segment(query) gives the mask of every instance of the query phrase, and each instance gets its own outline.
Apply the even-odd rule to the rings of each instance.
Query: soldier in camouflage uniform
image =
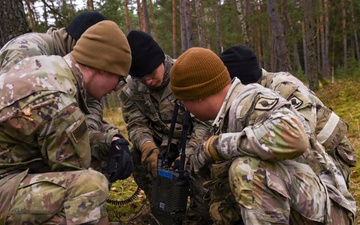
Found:
[[[169,85],[169,81],[170,71],[174,61],[170,56],[166,55],[152,37],[145,32],[133,30],[127,36],[132,52],[132,63],[126,85],[121,91],[120,96],[122,104],[122,111],[124,119],[127,124],[127,129],[129,134],[129,138],[133,144],[132,152],[135,168],[133,175],[137,183],[145,192],[149,198],[152,178],[157,176],[157,162],[160,154],[164,159],[168,143],[168,138],[175,105],[175,98],[172,94]],[[209,224],[208,206],[204,203],[203,198],[207,191],[202,188],[202,181],[194,174],[195,180],[194,184],[195,198],[194,196],[195,204],[191,204],[187,214],[186,224]],[[208,138],[210,133],[210,125],[192,118],[192,133],[188,140],[186,148],[186,156],[191,155],[198,145]],[[184,117],[184,108],[180,107],[176,121],[169,158],[169,167],[179,156],[178,149],[180,138],[182,131],[181,127]],[[144,176],[143,165],[147,168],[146,177]]]
[[[231,47],[223,52],[220,57],[229,71],[231,77],[238,77],[243,84],[253,83],[257,82],[266,87],[276,91],[285,98],[291,102],[294,107],[305,119],[310,127],[312,132],[316,134],[318,140],[325,148],[327,153],[332,157],[337,166],[340,170],[346,181],[348,188],[350,179],[350,167],[356,166],[356,154],[355,150],[347,139],[346,134],[349,126],[330,109],[326,107],[316,95],[296,77],[287,72],[270,73],[265,70],[260,68],[256,55],[251,49],[243,45],[237,45]]]
[[[316,139],[310,142],[316,144],[311,148],[319,150],[314,152],[315,158],[308,157],[298,160],[310,165],[313,169],[327,186],[327,190],[332,201],[346,209],[351,213],[356,212],[355,206],[356,204],[354,197],[348,191],[350,176],[350,167],[356,166],[356,154],[354,149],[346,137],[348,126],[345,122],[323,104],[310,89],[305,86],[301,81],[287,72],[270,73],[260,68],[255,53],[249,48],[243,45],[237,45],[231,47],[223,52],[220,56],[231,76],[239,78],[243,84],[246,84],[258,82],[263,86],[274,90],[289,101],[298,112],[299,112],[310,129],[309,133]],[[331,217],[334,220],[341,216],[332,213]],[[339,222],[338,224],[348,224]],[[319,169],[319,164],[322,165]]]
[[[108,181],[104,175],[90,168],[91,156],[89,141],[88,128],[85,122],[85,115],[88,111],[85,102],[86,91],[98,100],[113,90],[118,90],[117,84],[122,78],[127,76],[131,63],[131,56],[130,49],[125,36],[115,23],[107,20],[98,23],[87,29],[78,41],[72,52],[64,57],[43,55],[24,58],[0,76],[0,128],[0,224],[109,224],[104,204],[108,196]],[[123,170],[115,171],[124,177],[131,175],[132,161],[130,153],[126,144],[115,145],[115,158],[122,156],[117,165]],[[119,136],[117,140],[127,142]]]
[[[170,86],[176,98],[182,100],[186,108],[201,120],[213,119],[214,133],[191,158],[195,168],[200,175],[207,176],[209,167],[211,173],[204,185],[212,190],[210,206],[210,213],[215,224],[348,224],[353,215],[348,215],[338,206],[330,201],[325,183],[317,176],[309,165],[294,160],[309,153],[309,142],[307,133],[310,129],[289,102],[277,93],[258,84],[243,85],[237,78],[231,79],[227,70],[220,58],[210,50],[202,48],[191,48],[181,55],[174,64],[170,77]],[[332,222],[330,218],[330,213],[337,213],[344,217]]]
[[[9,41],[0,51],[0,68],[2,73],[6,72],[14,65],[18,62],[27,57],[42,55],[55,55],[64,56],[71,52],[76,42],[85,30],[96,23],[108,19],[98,12],[88,11],[76,16],[66,27],[58,29],[56,28],[51,28],[45,33],[38,33],[34,32],[21,35]],[[91,146],[93,154],[91,167],[106,174],[105,168],[107,167],[106,158],[113,138],[120,134],[120,130],[103,119],[103,108],[101,102],[90,95],[87,95],[86,102],[89,112],[86,116],[86,122],[89,128]]]

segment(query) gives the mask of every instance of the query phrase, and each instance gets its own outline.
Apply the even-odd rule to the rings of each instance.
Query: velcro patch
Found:
[[[289,101],[295,109],[299,108],[303,103],[303,102],[304,101],[299,98],[293,95],[292,95],[290,99],[289,100]]]
[[[268,111],[274,108],[277,104],[279,100],[278,98],[272,99],[274,98],[269,98],[261,97],[257,102],[255,106],[255,110],[266,111]]]
[[[83,120],[78,124],[77,124],[75,128],[71,131],[71,134],[73,138],[76,143],[79,143],[84,136],[87,135],[87,126],[85,120]]]

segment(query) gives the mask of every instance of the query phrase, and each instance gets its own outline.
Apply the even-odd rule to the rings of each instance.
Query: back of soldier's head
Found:
[[[236,45],[229,48],[223,52],[220,56],[221,59],[224,63],[228,70],[231,77],[232,78],[236,77],[240,79],[243,84],[256,83],[260,78],[262,73],[262,69],[259,65],[257,58],[255,54],[251,49],[244,45]]]
[[[223,63],[215,53],[209,49],[198,47],[192,47],[183,53],[175,62],[170,73],[170,86],[173,94],[176,98],[184,101],[189,100],[199,100],[218,93],[231,83],[231,79],[227,70]]]
[[[67,25],[65,29],[69,35],[75,39],[77,41],[80,37],[88,28],[97,23],[104,20],[108,19],[103,15],[97,12],[93,11],[87,11],[77,16]]]

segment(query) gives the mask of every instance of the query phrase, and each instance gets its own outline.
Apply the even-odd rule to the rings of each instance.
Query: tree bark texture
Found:
[[[304,39],[305,43],[304,48],[304,53],[306,60],[307,64],[305,64],[305,74],[309,82],[309,88],[314,91],[318,90],[319,85],[318,78],[318,72],[316,56],[315,38],[315,31],[313,15],[313,1],[311,0],[303,0],[304,8]]]
[[[0,4],[2,8],[0,15],[0,48],[4,45],[10,40],[15,37],[20,35],[31,31],[25,16],[24,8],[22,0],[15,0],[11,1],[7,0],[0,0]]]
[[[202,18],[201,13],[201,1],[199,0],[195,0],[195,7],[196,17],[196,21],[198,29],[199,46],[202,47],[206,46],[205,45],[204,41],[202,25],[201,18]]]
[[[222,42],[221,37],[221,27],[220,22],[221,18],[220,5],[220,0],[215,0],[216,8],[215,12],[216,16],[215,15],[216,21],[216,28],[217,46],[217,53],[220,54],[223,50]]]
[[[242,0],[236,0],[236,7],[238,15],[239,22],[242,29],[244,39],[244,43],[245,45],[249,45],[250,43],[247,32],[247,27],[246,23],[244,19],[244,11],[243,7]]]
[[[268,10],[272,32],[272,35],[278,57],[279,63],[280,63],[279,68],[280,70],[285,71],[292,72],[291,64],[290,63],[290,59],[287,48],[286,43],[284,36],[284,28],[278,13],[276,1],[270,0],[268,0]]]
[[[146,0],[142,0],[142,9],[144,21],[144,26],[145,32],[151,35],[150,21],[149,18],[148,10],[147,6],[147,2]]]
[[[177,51],[176,36],[177,32],[176,31],[177,27],[176,18],[176,0],[172,0],[172,41],[173,57],[174,59],[177,58]]]

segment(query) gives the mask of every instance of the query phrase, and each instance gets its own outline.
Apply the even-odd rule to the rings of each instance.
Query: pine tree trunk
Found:
[[[147,6],[147,2],[146,0],[142,0],[142,7],[144,22],[144,26],[145,32],[151,35],[150,21],[149,18]]]
[[[15,37],[25,33],[30,32],[30,29],[25,15],[24,8],[22,0],[15,0],[11,1],[7,0],[0,0],[0,6],[1,4],[0,11],[0,49],[4,45],[10,40]]]
[[[243,33],[244,41],[245,45],[249,45],[250,43],[247,31],[247,27],[246,23],[244,19],[244,15],[243,10],[244,12],[243,6],[241,0],[236,0],[236,8],[238,13],[238,17],[241,27]]]
[[[283,12],[282,20],[285,25],[289,31],[291,36],[295,36],[296,34],[296,32],[293,26],[292,18],[290,17],[286,8],[288,4],[287,1],[288,0],[284,0],[282,4],[282,14]],[[302,71],[302,68],[299,54],[298,50],[297,41],[294,37],[291,41],[291,44],[293,52],[293,58],[294,63],[293,64],[295,67],[295,71]]]
[[[309,88],[314,91],[318,90],[319,85],[318,80],[318,72],[316,56],[315,37],[315,28],[312,26],[316,23],[314,23],[313,14],[313,1],[311,0],[303,0],[304,8],[304,55],[306,59],[305,74],[309,82]]]
[[[186,24],[186,28],[187,48],[189,48],[193,47],[192,29],[192,22],[191,15],[190,4],[190,0],[185,0],[185,16],[186,14],[185,20]]]
[[[330,71],[329,52],[329,13],[328,0],[324,0],[324,51],[323,55],[324,55],[323,63],[324,75],[326,78],[330,78]]]
[[[173,53],[173,57],[174,59],[177,58],[177,53],[176,36],[177,32],[176,31],[177,26],[176,25],[176,0],[172,0],[172,41]]]
[[[270,23],[272,31],[272,35],[278,57],[277,58],[279,62],[280,63],[279,68],[281,71],[285,71],[292,72],[289,55],[288,52],[285,39],[284,34],[285,33],[284,28],[279,16],[277,8],[276,1],[270,0],[268,0],[268,11],[270,19]]]
[[[201,5],[200,0],[195,0],[195,5],[196,19],[198,30],[199,45],[200,47],[204,47],[205,46],[203,34],[201,18]]]
[[[347,33],[346,24],[347,26],[346,19],[346,0],[342,0],[342,25],[343,43],[343,47],[344,55],[343,53],[344,59],[343,57],[344,63],[344,67],[346,70],[347,66],[347,36],[346,31]]]
[[[149,0],[150,11],[152,24],[153,24],[152,29],[153,30],[152,35],[157,42],[158,42],[158,38],[157,29],[155,17],[154,13],[154,9],[153,5],[152,0]]]
[[[217,44],[217,53],[220,54],[223,50],[221,36],[221,27],[220,23],[221,19],[220,4],[220,0],[216,0],[215,2],[216,6],[215,5],[216,11],[216,28]]]
[[[143,31],[145,31],[144,24],[142,9],[141,3],[140,0],[136,0],[137,4],[138,17],[138,21],[139,29]]]
[[[93,0],[87,0],[87,8],[89,11],[93,11],[94,9],[94,5]]]
[[[131,30],[131,20],[129,15],[128,0],[124,0],[125,17],[126,25],[127,32],[128,34]]]
[[[180,21],[181,39],[181,44],[182,52],[185,52],[188,48],[187,36],[186,31],[187,33],[186,24],[186,0],[180,0]]]
[[[355,50],[355,54],[358,62],[360,63],[360,59],[359,42],[357,33],[357,29],[355,28],[353,32],[354,34]],[[354,27],[357,27],[356,20],[354,12],[354,7],[353,0],[351,0],[351,13],[352,23]],[[326,1],[328,0],[324,0]]]

